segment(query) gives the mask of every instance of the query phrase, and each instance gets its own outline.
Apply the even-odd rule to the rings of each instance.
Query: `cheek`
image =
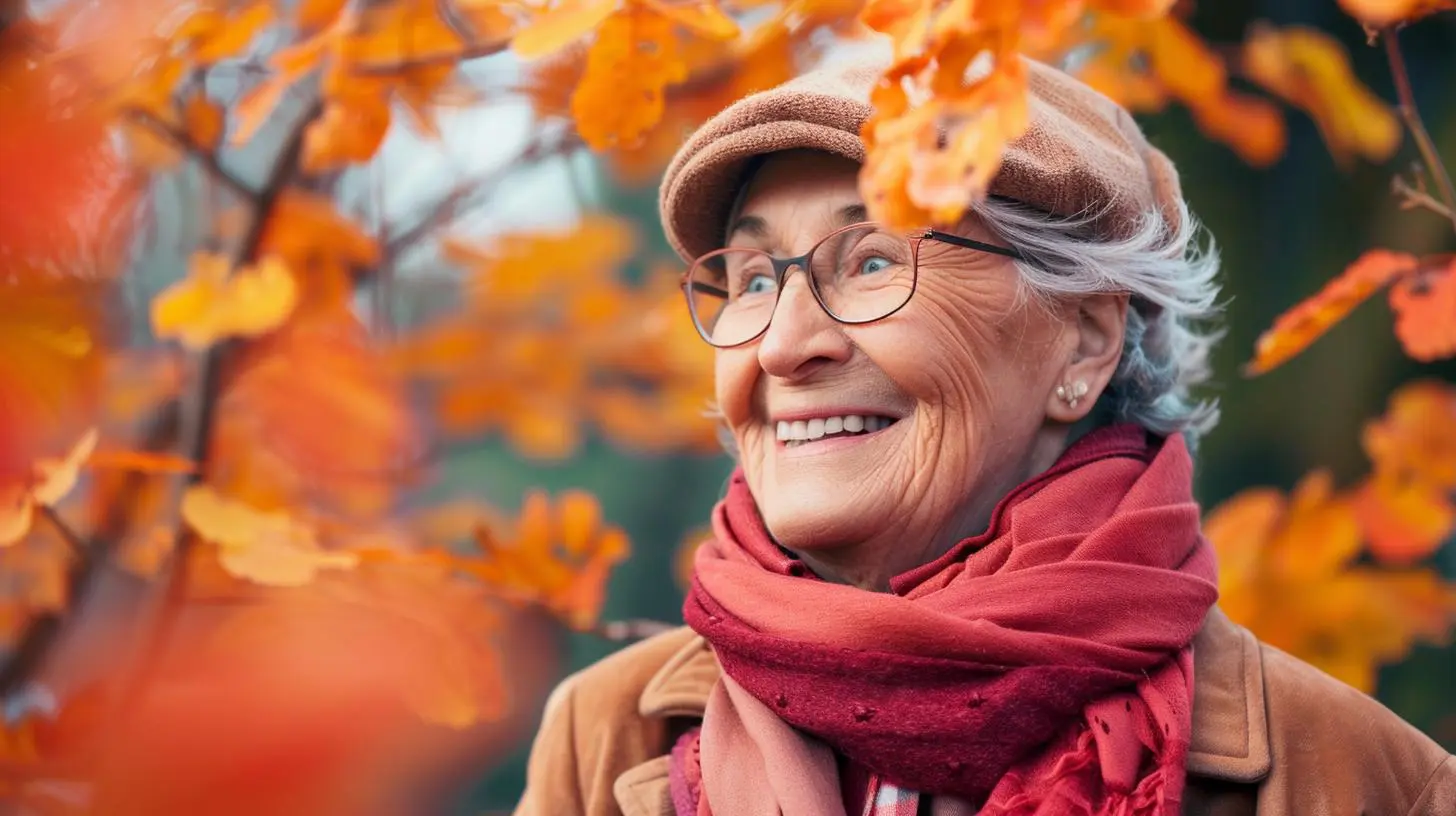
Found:
[[[741,446],[744,441],[739,435],[754,416],[753,406],[754,392],[760,370],[755,355],[751,348],[720,349],[715,351],[715,396],[720,412]]]
[[[893,353],[906,359],[895,367],[904,372],[902,387],[924,402],[934,403],[950,414],[976,413],[992,399],[997,370],[1004,361],[1006,349],[1014,344],[1020,321],[1014,313],[1014,292],[1006,292],[1006,286],[976,278],[945,281],[923,279],[904,321],[899,324],[901,336],[893,342]]]

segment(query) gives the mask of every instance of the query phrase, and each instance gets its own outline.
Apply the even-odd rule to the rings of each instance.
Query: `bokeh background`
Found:
[[[1176,161],[1190,206],[1210,231],[1223,256],[1227,335],[1216,353],[1214,393],[1222,403],[1222,420],[1206,438],[1197,461],[1196,495],[1206,509],[1253,485],[1289,489],[1312,468],[1328,468],[1340,485],[1353,482],[1370,467],[1359,442],[1363,423],[1383,412],[1389,395],[1398,385],[1417,376],[1456,381],[1456,362],[1421,365],[1405,356],[1391,330],[1392,315],[1380,299],[1367,304],[1301,356],[1266,376],[1246,379],[1240,371],[1252,356],[1255,339],[1279,314],[1315,291],[1369,247],[1400,247],[1417,254],[1456,250],[1450,223],[1431,213],[1402,211],[1390,192],[1392,175],[1416,158],[1409,146],[1389,165],[1338,168],[1309,118],[1290,114],[1288,151],[1271,168],[1254,168],[1198,132],[1186,110],[1137,117],[1152,140]],[[594,438],[572,459],[551,465],[517,459],[503,443],[451,452],[448,479],[482,485],[508,505],[531,486],[583,487],[600,496],[606,515],[631,535],[634,555],[614,573],[603,614],[603,620],[648,619],[680,623],[681,588],[673,559],[685,536],[704,523],[732,465],[722,456],[643,457]],[[1396,99],[1383,50],[1367,46],[1364,31],[1328,0],[1226,0],[1199,4],[1190,20],[1212,42],[1238,42],[1254,21],[1314,26],[1338,37],[1349,49],[1358,76],[1385,100]],[[1450,748],[1456,750],[1456,649],[1419,645],[1406,660],[1379,672],[1378,699]],[[1427,19],[1402,34],[1418,105],[1443,156],[1456,158],[1456,98],[1449,93],[1456,70],[1456,14]],[[620,185],[608,169],[588,160],[570,167],[571,178],[541,183],[585,191],[591,207],[627,214],[660,243],[654,187]],[[470,798],[475,806],[507,810],[523,787],[526,740],[482,775]],[[562,675],[599,659],[622,645],[593,635],[569,634],[548,628]],[[1456,578],[1456,547],[1447,545],[1439,556],[1444,574]]]

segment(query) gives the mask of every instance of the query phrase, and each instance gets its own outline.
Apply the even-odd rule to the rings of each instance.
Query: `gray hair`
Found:
[[[976,213],[993,234],[1022,253],[1027,260],[1015,262],[1024,284],[1035,298],[1046,305],[1064,298],[1109,291],[1131,292],[1121,361],[1098,403],[1098,422],[1130,421],[1160,435],[1183,434],[1191,450],[1219,420],[1217,400],[1198,400],[1191,391],[1211,378],[1210,352],[1224,333],[1210,324],[1219,312],[1219,256],[1211,240],[1201,247],[1198,238],[1205,232],[1180,197],[1174,228],[1156,211],[1147,213],[1127,237],[1109,239],[1098,235],[1090,228],[1096,213],[1070,218],[1053,216],[1007,199],[989,198],[975,207]]]

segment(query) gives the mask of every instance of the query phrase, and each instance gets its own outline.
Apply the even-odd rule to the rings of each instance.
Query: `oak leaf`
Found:
[[[1266,373],[1297,355],[1372,295],[1401,276],[1415,271],[1419,261],[1413,256],[1381,249],[1367,251],[1319,292],[1278,317],[1271,328],[1263,333],[1256,342],[1255,357],[1244,369],[1247,374],[1254,375]]]
[[[293,275],[283,261],[275,256],[268,256],[255,266],[232,270],[229,259],[217,254],[201,253],[194,256],[191,273],[154,298],[151,311],[153,328],[159,338],[175,338],[188,348],[203,349],[220,340],[232,337],[255,337],[277,328],[292,312],[296,304],[298,289]]]
[[[601,25],[588,53],[585,74],[573,95],[571,107],[578,131],[589,146],[598,150],[635,144],[663,116],[665,88],[686,79],[687,74],[672,20],[634,3],[609,16]]]
[[[217,545],[221,563],[233,575],[268,586],[287,587],[306,585],[323,569],[351,569],[357,562],[357,556],[346,552],[329,552],[321,549],[311,526],[283,512],[265,512],[220,494],[208,485],[190,487],[183,496],[181,507],[182,518],[200,537]]]
[[[1355,154],[1376,162],[1386,160],[1400,145],[1402,127],[1393,110],[1358,81],[1342,46],[1328,34],[1309,28],[1291,27],[1280,30],[1268,25],[1257,25],[1251,31],[1243,50],[1243,68],[1250,79],[1309,114],[1314,120],[1337,162],[1345,166]]]

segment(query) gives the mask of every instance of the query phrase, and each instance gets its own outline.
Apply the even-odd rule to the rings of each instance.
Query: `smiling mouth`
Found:
[[[776,435],[778,441],[791,448],[826,439],[870,434],[888,427],[898,420],[893,417],[874,415],[849,415],[805,420],[776,422]]]

